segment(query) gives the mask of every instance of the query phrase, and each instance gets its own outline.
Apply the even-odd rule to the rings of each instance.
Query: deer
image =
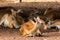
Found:
[[[36,36],[38,34],[42,35],[42,32],[41,31],[47,29],[47,25],[46,27],[44,20],[40,19],[39,16],[36,18],[34,17],[35,22],[32,20],[31,19],[27,22],[22,24],[20,29],[19,30],[21,35],[24,36]],[[42,27],[42,30],[41,29]]]
[[[2,25],[2,23],[5,27],[14,28],[12,27],[16,28],[19,28],[20,27],[20,23],[19,25],[17,21],[18,19],[16,17],[16,10],[15,12],[12,8],[11,11],[12,13],[11,14],[7,13],[2,16],[0,21],[0,25]],[[21,18],[22,18],[22,17],[21,16]]]

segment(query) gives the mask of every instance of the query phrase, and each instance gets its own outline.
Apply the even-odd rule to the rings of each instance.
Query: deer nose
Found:
[[[21,27],[19,26],[21,25],[14,25],[14,29],[15,27],[16,29]]]

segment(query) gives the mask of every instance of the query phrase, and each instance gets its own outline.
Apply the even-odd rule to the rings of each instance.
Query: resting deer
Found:
[[[15,28],[19,28],[19,26],[15,17],[16,15],[16,11],[13,11],[11,8],[12,14],[9,14],[7,13],[3,15],[0,21],[0,25],[2,25],[2,24],[6,27],[13,28],[14,25]]]
[[[53,25],[52,23],[49,28],[60,29],[60,19],[57,19],[53,21]]]
[[[40,34],[41,36],[41,30],[40,30],[42,27],[42,30],[47,28],[44,21],[38,17],[33,19],[36,21],[34,22],[33,20],[29,20],[29,21],[21,25],[21,28],[18,30],[20,30],[20,34],[23,36],[35,36],[36,34]],[[44,25],[44,26],[43,27],[43,25]]]

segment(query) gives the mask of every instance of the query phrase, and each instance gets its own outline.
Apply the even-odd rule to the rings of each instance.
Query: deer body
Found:
[[[29,21],[21,25],[21,28],[18,30],[20,30],[20,34],[23,36],[35,36],[36,34],[40,34],[41,36],[41,30],[40,29],[42,28],[42,30],[47,28],[45,24],[44,24],[44,21],[42,19],[41,21],[39,17],[33,19],[37,22],[32,21],[34,20],[29,20]],[[43,26],[42,26],[43,24],[45,25]]]

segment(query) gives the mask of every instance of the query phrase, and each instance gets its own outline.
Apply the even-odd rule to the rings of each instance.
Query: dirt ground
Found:
[[[0,40],[60,40],[60,31],[56,32],[52,32],[44,33],[42,37],[24,37],[20,36],[19,30],[18,29],[14,29],[4,28],[0,28]]]

